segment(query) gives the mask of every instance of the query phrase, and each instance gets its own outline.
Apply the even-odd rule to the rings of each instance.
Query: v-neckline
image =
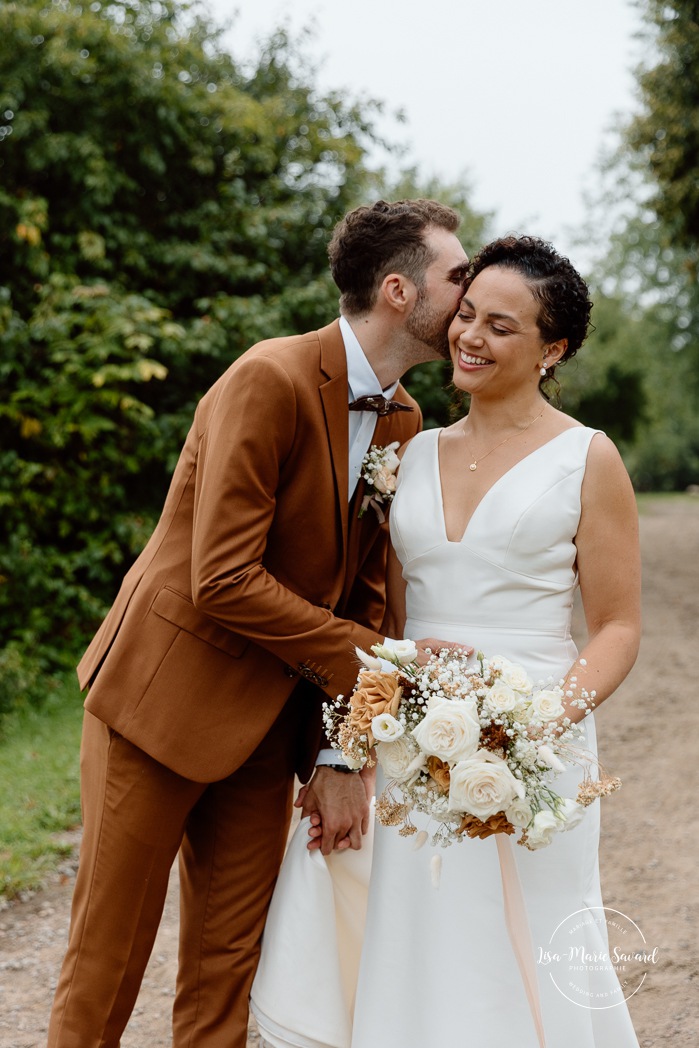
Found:
[[[437,436],[435,443],[436,469],[435,471],[439,503],[441,514],[442,528],[446,542],[452,545],[459,545],[463,543],[474,519],[484,503],[505,478],[528,459],[553,443],[567,433],[580,427],[570,426],[543,444],[529,452],[510,467],[487,489],[477,503],[467,521],[460,539],[450,539],[447,532],[447,528],[439,449],[441,429],[436,430]]]

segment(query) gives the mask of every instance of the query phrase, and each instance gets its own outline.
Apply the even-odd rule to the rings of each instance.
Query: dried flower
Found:
[[[370,735],[373,718],[385,713],[395,716],[399,706],[403,689],[397,683],[395,675],[374,671],[364,671],[360,676],[359,685],[350,698],[350,711],[348,717],[349,724],[358,732]]]
[[[503,812],[498,812],[483,821],[470,814],[465,814],[458,829],[457,833],[465,833],[468,837],[483,839],[496,833],[514,834],[515,828],[509,821]]]
[[[511,741],[503,724],[491,723],[481,728],[481,738],[480,747],[494,752],[501,751],[504,753],[508,748]]]
[[[450,780],[450,771],[448,763],[435,756],[430,756],[427,761],[427,769],[430,776],[437,784],[444,793],[448,795]]]
[[[403,823],[409,815],[410,809],[407,804],[394,801],[384,793],[376,802],[376,817],[380,824],[386,826],[394,826]]]
[[[605,775],[598,780],[594,780],[587,778],[582,781],[578,789],[577,800],[580,805],[587,807],[597,799],[608,795],[614,792],[620,788],[622,784],[620,778],[616,777],[609,777]]]

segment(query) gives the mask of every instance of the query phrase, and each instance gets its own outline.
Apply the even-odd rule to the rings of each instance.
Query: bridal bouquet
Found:
[[[375,808],[381,824],[399,826],[402,836],[418,832],[410,817],[413,811],[429,814],[438,826],[432,840],[445,846],[465,836],[484,838],[494,833],[519,834],[518,843],[534,850],[548,845],[556,834],[580,823],[587,805],[621,786],[620,780],[590,775],[599,768],[594,758],[572,744],[583,732],[564,715],[564,698],[588,713],[595,696],[582,689],[579,697],[574,698],[575,678],[570,679],[565,693],[561,684],[536,687],[521,667],[500,656],[487,658],[479,652],[475,662],[459,650],[447,649],[431,654],[426,665],[418,665],[416,646],[406,640],[393,649],[380,645],[371,648],[377,658],[356,649],[363,666],[351,697],[324,704],[324,722],[329,739],[354,767],[374,764],[374,753],[389,782]],[[561,796],[553,789],[554,778],[564,770],[563,760],[584,766],[584,774],[575,799]],[[383,669],[381,659],[392,662],[391,670]]]

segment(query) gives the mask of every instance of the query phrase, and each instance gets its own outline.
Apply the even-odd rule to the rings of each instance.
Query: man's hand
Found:
[[[350,847],[358,851],[362,845],[362,837],[368,830],[369,804],[373,791],[374,769],[363,771],[357,774],[338,772],[328,766],[320,765],[309,784],[301,789],[295,803],[295,807],[300,807],[302,816],[310,816],[309,840],[308,847],[310,851],[319,848],[325,856],[335,849],[340,851]]]
[[[425,665],[429,659],[428,648],[431,653],[437,653],[443,649],[447,649],[457,652],[462,652],[467,655],[473,654],[474,648],[466,644],[456,643],[452,641],[445,641],[434,638],[424,638],[415,642],[418,652],[417,660],[420,665]]]

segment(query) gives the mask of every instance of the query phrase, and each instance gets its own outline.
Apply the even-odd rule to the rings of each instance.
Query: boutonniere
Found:
[[[362,461],[359,477],[365,481],[366,489],[358,515],[362,518],[369,506],[373,508],[377,515],[380,524],[385,520],[384,508],[389,506],[395,495],[397,480],[396,476],[400,461],[396,453],[400,442],[396,441],[384,447],[372,445]]]

